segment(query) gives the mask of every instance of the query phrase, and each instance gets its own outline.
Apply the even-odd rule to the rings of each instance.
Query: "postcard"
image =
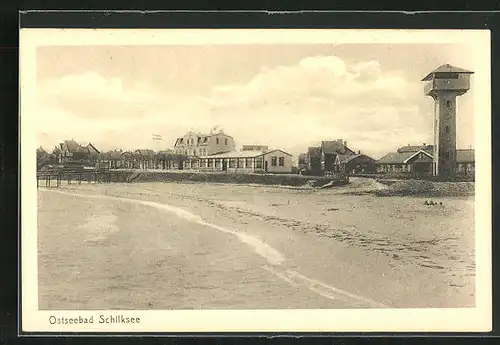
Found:
[[[489,30],[449,30],[133,29],[20,29],[21,251],[21,329],[26,332],[321,332],[489,331],[492,323],[491,232],[491,134],[490,35]]]

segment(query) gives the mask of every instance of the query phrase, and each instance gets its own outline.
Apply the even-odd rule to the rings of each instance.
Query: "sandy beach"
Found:
[[[150,183],[73,185],[38,190],[38,249],[39,309],[193,309],[382,308],[472,307],[475,303],[474,226],[474,197],[449,197],[433,198],[443,206],[426,206],[422,197],[355,195],[359,191],[381,188],[375,181],[355,179],[349,186],[324,189],[197,183]]]

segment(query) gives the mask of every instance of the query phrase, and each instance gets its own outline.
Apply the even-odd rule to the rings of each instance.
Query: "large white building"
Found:
[[[279,149],[266,151],[264,150],[246,150],[229,152],[207,156],[200,156],[195,168],[204,171],[219,171],[247,173],[292,173],[292,155]]]
[[[190,156],[205,156],[234,151],[235,149],[235,143],[233,138],[225,133],[221,130],[216,131],[212,130],[210,134],[195,133],[192,130],[182,137],[176,139],[174,146],[174,153],[183,154]]]

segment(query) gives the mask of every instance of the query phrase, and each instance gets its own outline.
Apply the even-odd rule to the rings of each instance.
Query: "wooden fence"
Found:
[[[72,183],[77,184],[82,184],[83,181],[89,184],[94,183],[107,183],[111,182],[111,173],[107,171],[73,172],[63,171],[56,171],[52,172],[37,172],[37,187],[38,189],[42,183],[46,188],[55,187],[61,187],[62,184],[71,185]]]

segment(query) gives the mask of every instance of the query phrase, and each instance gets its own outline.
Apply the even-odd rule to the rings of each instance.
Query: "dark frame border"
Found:
[[[500,12],[434,12],[342,11],[321,12],[305,11],[300,12],[236,11],[221,12],[213,11],[182,11],[160,12],[122,11],[118,12],[100,11],[85,12],[35,11],[20,12],[19,21],[20,28],[163,28],[296,28],[380,29],[490,29],[492,38],[492,95],[499,94],[498,80],[494,78],[498,73],[499,66],[494,61],[500,61],[499,46],[494,44],[500,38]],[[372,333],[340,333],[336,332],[314,333],[196,333],[88,333],[22,332],[20,327],[21,313],[18,317],[18,333],[23,336],[60,336],[64,335],[102,337],[113,336],[126,337],[149,336],[189,337],[244,336],[285,336],[302,337],[361,336],[380,337],[395,336],[399,337],[418,336],[465,336],[474,337],[487,335],[483,333],[392,333],[388,332]],[[4,142],[6,159],[5,166],[6,185],[15,186],[21,188],[19,180],[14,181],[13,174],[17,175],[20,163],[17,149],[11,145],[18,142],[17,133],[19,129],[17,123],[9,129],[8,127],[16,120],[10,120],[6,127],[5,138],[0,137],[0,145]],[[499,99],[492,98],[492,177],[497,174],[496,150],[498,146],[498,126],[494,115],[499,107]],[[495,217],[497,206],[493,197],[493,272],[498,270],[495,254],[499,236],[495,234]],[[497,274],[493,274],[493,329],[498,330],[498,319],[494,313],[498,308],[498,302],[495,294],[498,285]],[[18,262],[20,259],[20,236],[18,232]],[[18,291],[20,304],[20,266],[19,271]],[[492,186],[494,194],[498,187],[493,179]],[[16,220],[17,224],[20,219],[20,209]]]

